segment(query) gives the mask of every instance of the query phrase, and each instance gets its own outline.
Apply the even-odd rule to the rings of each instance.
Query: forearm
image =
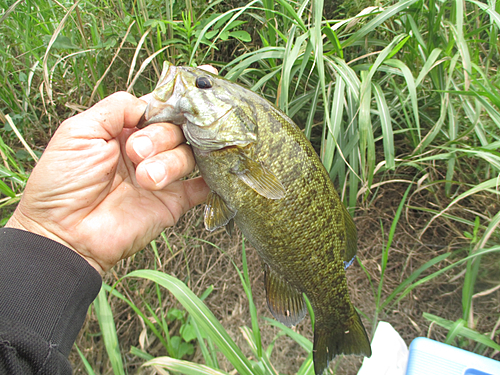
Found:
[[[43,373],[60,374],[70,374],[71,370],[67,357],[85,318],[89,306],[99,291],[101,284],[101,278],[98,272],[85,260],[72,250],[59,243],[35,234],[12,228],[2,228],[0,232],[0,373],[17,374]]]

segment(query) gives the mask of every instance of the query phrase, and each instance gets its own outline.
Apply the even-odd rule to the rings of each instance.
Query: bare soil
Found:
[[[157,243],[162,260],[156,262],[156,268],[183,280],[199,296],[211,285],[215,288],[205,301],[207,305],[227,330],[244,353],[251,357],[251,352],[239,328],[251,325],[247,299],[232,261],[241,269],[241,237],[238,230],[231,238],[222,229],[209,234],[203,227],[201,206],[184,215],[176,227],[166,230],[168,245],[160,238]],[[381,258],[397,208],[408,185],[396,182],[382,185],[368,203],[361,203],[354,219],[358,230],[358,258],[370,277],[356,262],[348,269],[347,276],[352,300],[356,307],[372,320],[375,315],[376,307],[375,295],[381,278]],[[421,232],[433,215],[418,209],[406,208],[403,212],[388,253],[388,262],[382,289],[382,302],[409,276],[423,264],[441,254],[469,248],[470,240],[463,234],[469,227],[442,216],[432,222],[426,232]],[[409,345],[414,338],[424,336],[443,342],[448,332],[422,317],[425,312],[453,321],[462,317],[461,297],[464,267],[459,266],[419,286],[399,301],[380,312],[377,319],[391,323]],[[129,374],[155,374],[154,370],[139,368],[143,361],[129,353],[131,346],[141,347],[153,356],[166,355],[164,348],[151,335],[148,341],[140,338],[145,326],[128,306],[115,298],[110,298],[124,359],[127,363]],[[265,349],[276,339],[271,361],[281,374],[295,374],[306,357],[306,353],[292,340],[285,336],[277,337],[278,331],[261,318],[262,339]],[[95,314],[91,312],[76,343],[98,374],[111,374],[112,370],[107,360]],[[489,333],[498,329],[500,312],[500,289],[474,298],[474,328],[483,333]],[[158,300],[153,283],[144,280],[126,279],[118,284],[117,289],[145,310],[143,300],[158,310]],[[255,251],[246,243],[249,270],[254,298],[261,317],[272,318],[266,306],[261,263]],[[447,213],[473,221],[478,216],[485,215],[491,217],[500,209],[499,203],[486,195],[467,203],[467,207],[457,205]],[[105,281],[110,285],[131,270],[155,268],[155,257],[151,249],[145,249],[134,257],[123,261],[106,276]],[[406,207],[443,208],[450,202],[438,187],[432,189],[415,189],[409,196]],[[480,277],[477,282],[477,291],[484,291],[500,284],[499,256],[482,260]],[[362,362],[361,358],[350,356],[336,359],[330,367],[337,374],[355,375]],[[465,250],[426,271],[422,276],[426,276],[465,256]],[[311,321],[306,317],[295,329],[312,341]],[[75,349],[71,356],[76,374],[86,374],[84,367]],[[181,307],[167,291],[163,291],[163,308]],[[473,351],[476,343],[461,339],[460,347]],[[203,356],[196,348],[194,354],[186,359],[203,363]],[[231,372],[233,367],[220,355],[221,369]],[[373,322],[363,319],[370,336],[374,326]],[[500,354],[489,350],[485,354],[500,361]],[[170,327],[173,335],[180,328],[178,323]],[[492,336],[500,344],[500,335]]]

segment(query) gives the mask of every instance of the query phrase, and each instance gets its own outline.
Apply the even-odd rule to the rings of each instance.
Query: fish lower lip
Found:
[[[136,126],[139,129],[141,129],[147,126],[146,114],[146,110],[145,110],[138,123]]]

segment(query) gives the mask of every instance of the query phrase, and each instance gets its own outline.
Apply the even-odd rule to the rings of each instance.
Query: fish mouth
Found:
[[[156,98],[153,95],[149,100],[149,101],[144,112],[136,126],[139,130],[149,125],[154,123],[167,122],[172,123],[179,126],[183,125],[186,121],[184,114],[177,111],[174,105],[168,103],[168,99],[164,101]]]
[[[142,129],[148,126],[149,125],[156,123],[166,122],[181,126],[185,121],[185,120],[182,116],[182,120],[173,117],[160,114],[161,110],[157,116],[148,116],[148,106],[136,126],[138,129]]]
[[[136,127],[141,129],[153,123],[168,122],[181,125],[186,121],[182,113],[176,113],[175,104],[172,103],[177,101],[179,96],[176,92],[184,92],[185,88],[185,83],[182,78],[178,73],[178,67],[164,61],[162,74],[154,91],[144,98],[147,103],[145,111],[141,117]]]
[[[183,126],[187,123],[205,129],[206,131],[210,131],[219,125],[233,112],[233,108],[232,108],[208,125],[197,124],[195,121],[189,121],[186,117],[186,113],[176,111],[175,106],[152,97],[148,103],[145,110],[136,126],[138,129],[142,129],[150,124],[162,122],[168,122],[179,126]]]
[[[138,125],[137,123],[136,128],[141,129],[142,129],[148,125],[147,122],[146,117],[146,113],[147,107],[146,109],[139,120]]]

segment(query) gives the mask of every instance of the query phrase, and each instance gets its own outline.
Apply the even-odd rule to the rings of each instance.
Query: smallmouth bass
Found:
[[[204,218],[206,229],[211,231],[224,226],[230,230],[234,222],[257,251],[264,264],[265,284],[268,307],[275,318],[287,326],[295,325],[303,319],[307,311],[303,293],[309,298],[315,314],[313,358],[316,375],[322,374],[332,359],[339,354],[371,355],[370,343],[363,325],[349,297],[344,267],[354,258],[357,248],[357,235],[355,225],[340,199],[327,173],[312,146],[292,120],[263,98],[239,85],[197,68],[172,66],[166,63],[161,77],[148,105],[140,128],[156,122],[170,122],[181,126],[185,137],[192,147],[200,172],[211,190],[206,203]]]

